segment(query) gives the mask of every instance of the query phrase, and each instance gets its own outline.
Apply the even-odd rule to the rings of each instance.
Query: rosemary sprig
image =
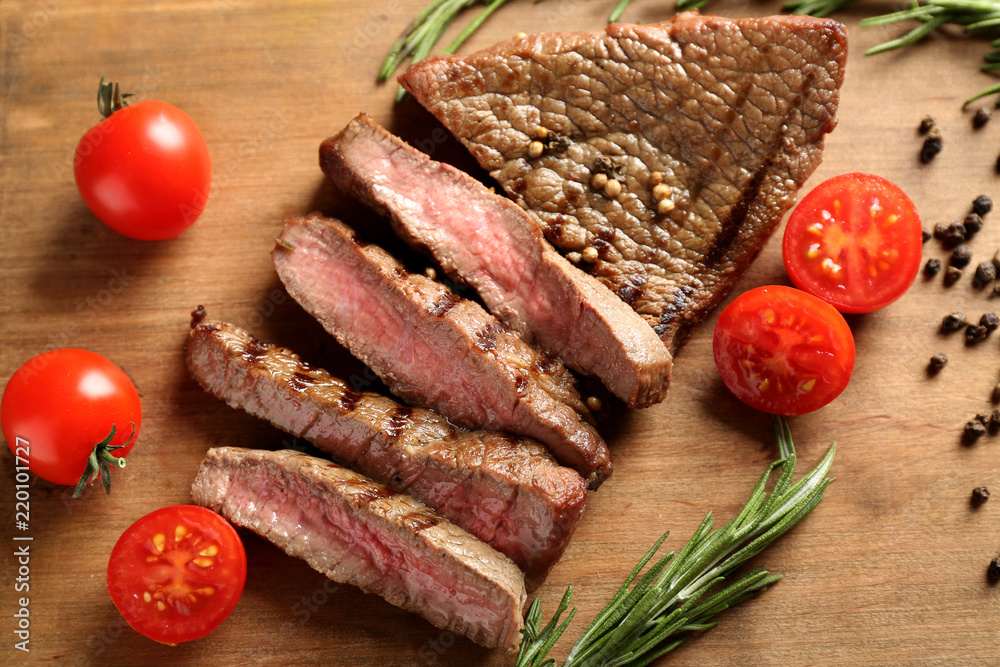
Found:
[[[834,444],[816,467],[796,483],[792,483],[796,459],[787,420],[776,417],[775,426],[781,456],[763,473],[741,512],[720,529],[713,530],[714,521],[710,512],[681,551],[662,556],[636,580],[667,538],[665,533],[629,573],[621,587],[573,646],[563,667],[586,665],[644,665],[678,647],[695,632],[716,626],[715,615],[749,598],[782,578],[758,567],[727,585],[727,577],[744,562],[755,556],[804,517],[820,502],[831,479],[826,477],[836,452]],[[540,629],[541,611],[537,598],[529,609],[517,667],[548,667],[557,664],[545,656],[576,613],[575,606],[563,625],[557,625],[571,598],[571,589],[567,590],[557,611],[544,629]],[[769,495],[765,487],[774,470],[782,470]]]

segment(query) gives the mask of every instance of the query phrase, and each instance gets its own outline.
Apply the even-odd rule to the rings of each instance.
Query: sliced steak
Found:
[[[431,408],[459,424],[471,428],[487,427],[533,437],[548,446],[558,460],[580,472],[593,489],[612,472],[607,447],[594,428],[580,417],[589,413],[574,386],[573,379],[562,363],[527,346],[518,336],[475,303],[459,298],[445,286],[410,272],[381,248],[361,241],[345,224],[316,214],[287,221],[272,255],[279,275],[289,293],[354,355],[370,367],[394,393],[411,403]]]
[[[515,648],[519,641],[525,592],[521,574],[514,563],[411,497],[401,494],[337,464],[289,450],[272,452],[228,447],[210,449],[191,488],[192,501],[267,539],[292,556],[299,557],[334,581],[358,586],[367,593],[377,594],[396,606],[419,614],[437,627],[465,635],[482,646]]]
[[[548,451],[535,441],[495,431],[464,431],[431,410],[405,407],[381,394],[354,391],[347,383],[303,362],[288,349],[260,342],[244,330],[224,322],[205,320],[192,328],[187,347],[187,364],[192,376],[207,391],[228,403],[310,442],[341,464],[347,465],[398,492],[405,492],[443,514],[449,520],[511,558],[525,573],[528,589],[534,591],[563,553],[584,511],[586,491],[584,481],[575,471],[558,465]]]
[[[794,201],[796,191],[821,162],[824,135],[833,130],[847,53],[845,27],[831,20],[787,16],[733,20],[690,12],[658,25],[611,24],[603,32],[541,34],[506,41],[472,55],[431,57],[413,65],[401,78],[401,83],[468,147],[518,204],[533,212],[545,237],[565,253],[596,252],[597,260],[580,264],[640,313],[674,352],[693,327],[725,296]],[[544,150],[534,158],[530,143],[545,134]]]
[[[498,196],[469,175],[428,157],[362,114],[353,120],[341,133],[322,142],[319,159],[323,170],[339,186],[390,218],[399,234],[412,246],[429,252],[452,278],[471,284],[494,315],[516,330],[526,342],[536,344],[575,370],[598,377],[616,395],[632,407],[647,407],[666,398],[672,357],[643,319],[592,277],[573,266],[544,240],[528,214],[507,198]]]

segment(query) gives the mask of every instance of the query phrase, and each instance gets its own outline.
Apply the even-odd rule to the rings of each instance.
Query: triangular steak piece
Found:
[[[730,289],[795,200],[795,192],[820,163],[824,135],[833,130],[847,53],[845,28],[836,21],[793,16],[732,20],[689,12],[657,25],[611,24],[603,32],[539,34],[506,41],[472,55],[431,57],[413,65],[400,79],[403,86],[457,136],[517,203],[533,212],[544,235],[579,266],[600,279],[646,319],[673,351]]]

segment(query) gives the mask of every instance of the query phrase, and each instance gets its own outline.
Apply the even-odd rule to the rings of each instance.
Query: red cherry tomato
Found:
[[[197,220],[206,205],[211,179],[211,162],[207,144],[194,122],[180,109],[161,101],[143,101],[120,108],[84,134],[76,148],[74,170],[77,187],[90,210],[103,222],[120,233],[142,241],[175,238]]]
[[[783,256],[786,269],[794,284],[846,313],[866,313],[879,309],[898,299],[914,282],[921,262],[922,246],[922,225],[914,204],[898,186],[879,176],[861,173],[850,173],[834,177],[820,184],[807,195],[793,211],[786,226],[783,243]]]
[[[93,352],[77,349],[57,349],[34,357],[19,368],[7,383],[0,404],[0,422],[8,446],[15,455],[28,460],[29,469],[40,477],[56,484],[75,485],[82,479],[89,481],[102,469],[87,467],[91,455],[96,454],[93,465],[103,458],[115,465],[124,465],[121,460],[130,453],[141,425],[141,408],[138,393],[128,376],[110,360]],[[104,443],[113,428],[115,432],[111,440]],[[109,486],[110,480],[101,473],[102,480]]]
[[[108,589],[114,603],[130,626],[150,639],[171,645],[200,638],[208,634],[227,618],[238,602],[245,584],[247,568],[245,549],[235,530],[225,519],[205,508],[191,505],[182,505],[159,509],[139,519],[122,534],[112,551],[107,571]]]
[[[855,347],[852,334],[842,315],[830,305],[807,293],[786,286],[766,286],[749,291],[740,296],[721,313],[714,333],[713,348],[716,364],[726,386],[739,398],[750,406],[772,414],[796,415],[814,411],[836,398],[848,384],[855,363]]]

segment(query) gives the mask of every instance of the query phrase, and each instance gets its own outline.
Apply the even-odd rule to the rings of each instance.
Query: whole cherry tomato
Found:
[[[110,466],[122,467],[141,425],[141,408],[138,394],[132,382],[120,368],[103,356],[86,350],[64,348],[40,354],[22,365],[7,382],[0,404],[0,424],[8,445],[19,461],[27,461],[30,471],[55,484],[78,486],[74,495],[79,495],[85,484],[99,478],[110,491]]]
[[[76,148],[74,170],[77,187],[87,206],[106,225],[127,236],[143,240],[162,240],[176,237],[197,220],[205,207],[211,182],[211,161],[207,145],[200,131],[191,118],[178,108],[160,101],[143,101],[129,105],[118,92],[117,85],[107,84],[102,80],[98,107],[106,118],[84,134]]]

